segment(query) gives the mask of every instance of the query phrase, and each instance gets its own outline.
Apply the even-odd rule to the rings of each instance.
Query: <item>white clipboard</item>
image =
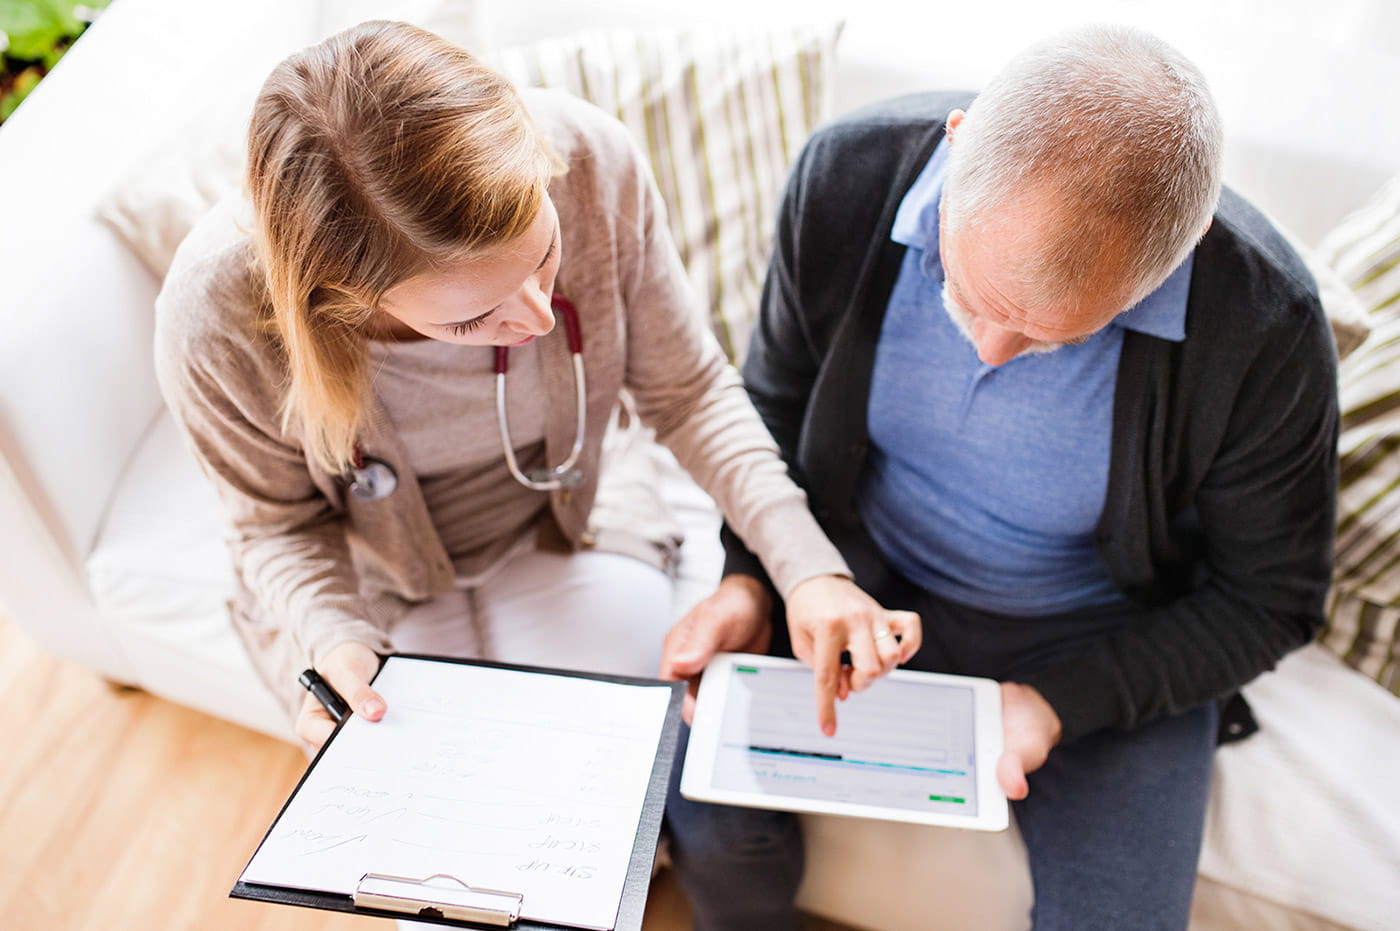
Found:
[[[469,927],[639,929],[678,735],[681,683],[433,657],[394,655],[386,659],[374,683],[389,708],[376,724],[351,715],[328,740],[272,825],[230,894],[235,897],[415,919]]]

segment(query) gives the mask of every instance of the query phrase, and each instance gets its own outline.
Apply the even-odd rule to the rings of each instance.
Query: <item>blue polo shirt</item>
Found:
[[[1106,494],[1116,376],[1125,329],[1175,341],[1183,340],[1192,256],[1155,291],[1085,342],[1044,354],[1019,356],[999,367],[985,365],[945,311],[942,299],[944,276],[939,251],[938,210],[947,155],[947,143],[942,141],[899,207],[891,236],[907,248],[880,332],[869,400],[870,457],[858,504],[869,531],[891,565],[916,584],[955,602],[1008,615],[1047,615],[1108,604],[1121,599],[1097,551],[1094,535]]]

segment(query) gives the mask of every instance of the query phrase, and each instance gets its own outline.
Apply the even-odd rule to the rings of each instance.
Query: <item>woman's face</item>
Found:
[[[517,346],[549,332],[555,323],[550,301],[560,261],[561,244],[557,213],[547,196],[536,218],[527,231],[514,240],[464,260],[403,280],[386,291],[378,309],[389,316],[387,331],[400,338],[412,338],[416,335],[463,345]]]

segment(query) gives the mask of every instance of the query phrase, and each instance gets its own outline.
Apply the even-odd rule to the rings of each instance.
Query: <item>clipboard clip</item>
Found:
[[[353,897],[354,906],[394,911],[413,916],[451,918],[507,927],[519,919],[523,902],[523,894],[475,887],[447,874],[435,874],[423,880],[368,872],[360,879]]]

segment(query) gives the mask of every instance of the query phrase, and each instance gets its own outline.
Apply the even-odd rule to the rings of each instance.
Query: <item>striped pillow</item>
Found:
[[[594,30],[501,51],[492,62],[517,85],[558,87],[590,101],[623,121],[648,156],[668,211],[669,225],[696,292],[709,311],[714,331],[732,360],[741,360],[759,300],[779,198],[789,167],[811,130],[829,114],[835,46],[841,26],[837,23],[821,26]]]
[[[1369,204],[1346,219],[1324,239],[1318,251],[1358,296],[1372,331],[1364,343],[1341,363],[1339,383],[1342,413],[1336,566],[1323,642],[1351,664],[1400,696],[1400,180],[1397,176]]]

